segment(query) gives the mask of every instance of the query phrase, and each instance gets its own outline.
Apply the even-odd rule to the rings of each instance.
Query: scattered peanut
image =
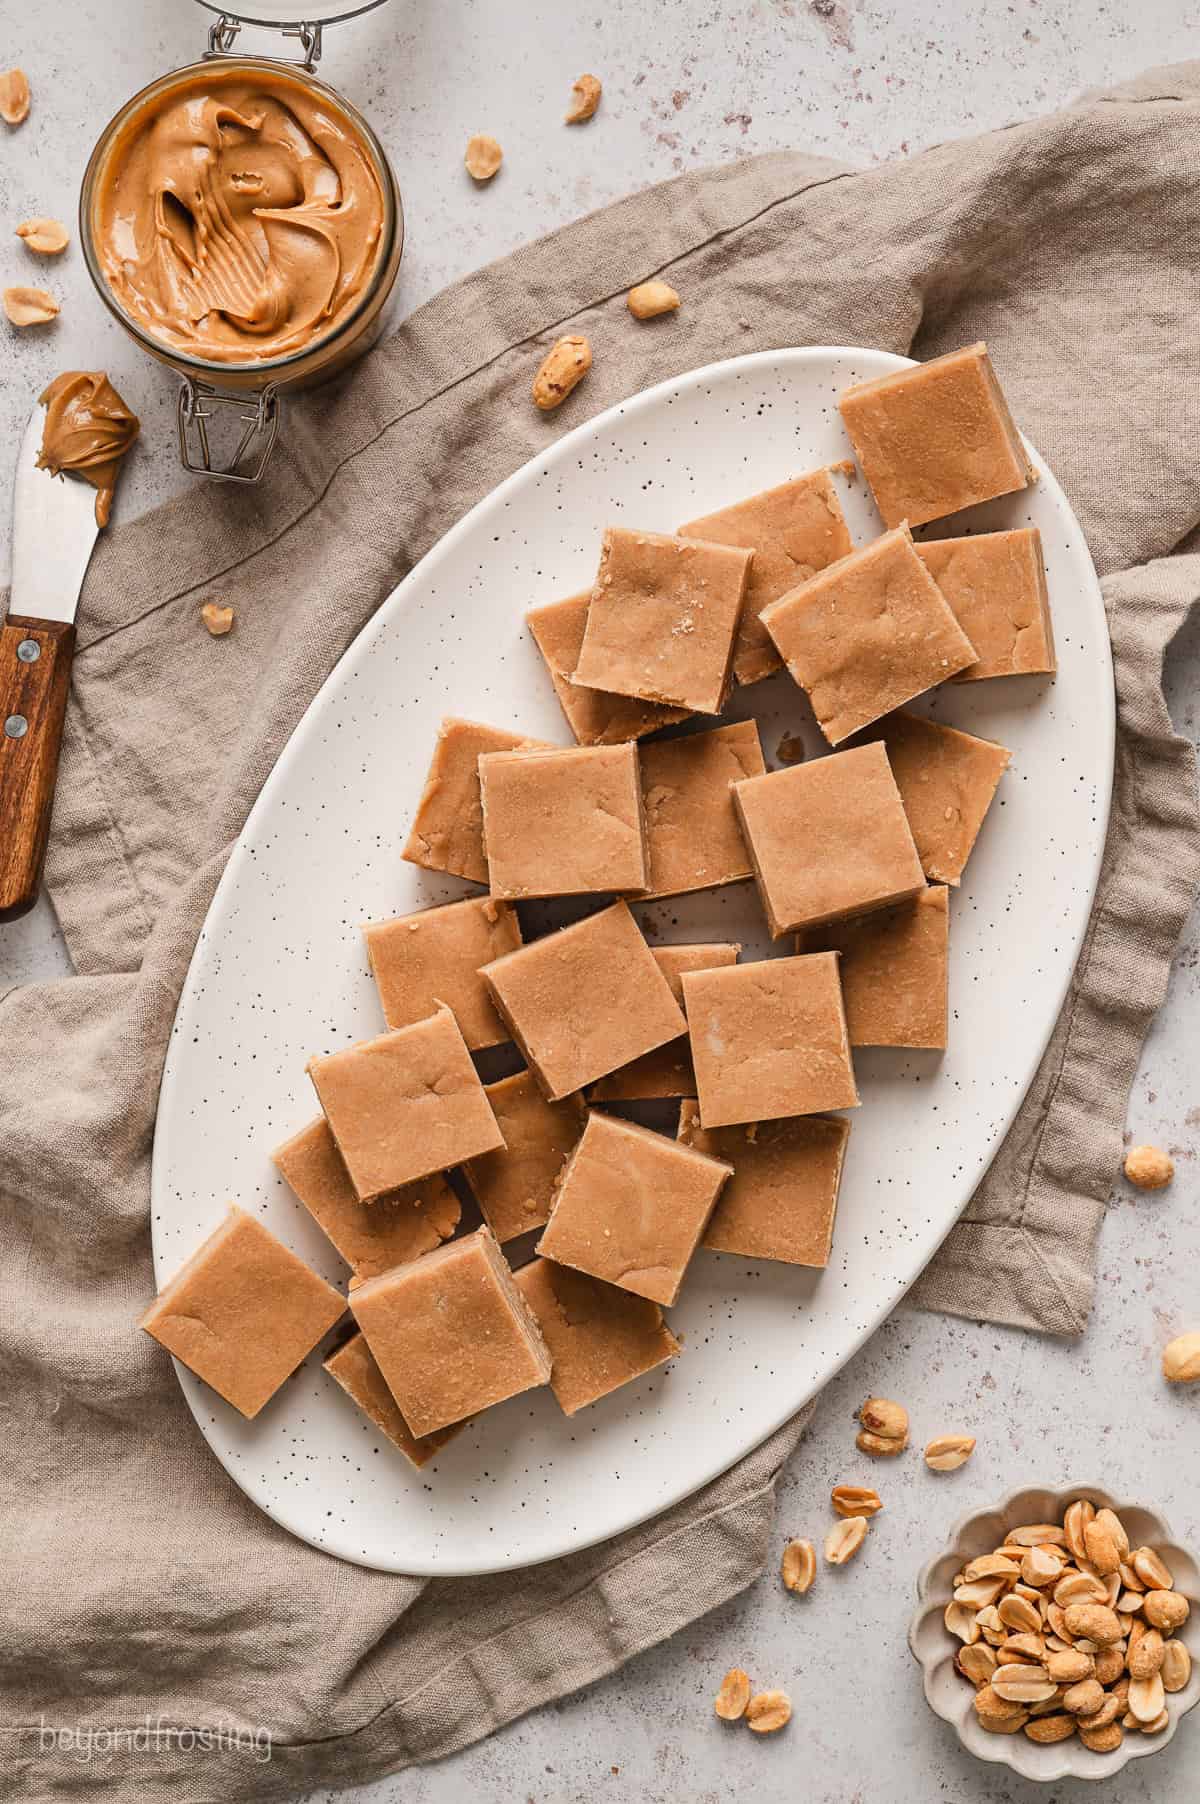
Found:
[[[1171,1639],[1164,1643],[1161,1673],[1165,1691],[1169,1693],[1176,1693],[1185,1687],[1190,1677],[1192,1662],[1188,1648],[1179,1639]]]
[[[801,1595],[806,1594],[814,1581],[816,1570],[816,1556],[812,1543],[807,1540],[791,1540],[784,1548],[781,1565],[783,1583],[788,1590]]]
[[[1119,1563],[1129,1555],[1131,1550],[1127,1533],[1118,1515],[1111,1509],[1104,1507],[1098,1511],[1094,1520],[1097,1527],[1101,1528],[1116,1547],[1118,1555],[1118,1564],[1114,1571],[1119,1571]]]
[[[771,1690],[757,1694],[749,1700],[745,1710],[745,1719],[751,1731],[761,1734],[775,1733],[785,1727],[791,1718],[792,1710],[791,1703],[786,1693],[780,1690]]]
[[[992,1689],[998,1697],[1010,1703],[1035,1704],[1055,1696],[1058,1688],[1049,1678],[1044,1666],[1021,1662],[998,1666],[991,1682]]]
[[[1120,1555],[1116,1542],[1102,1517],[1098,1517],[1086,1527],[1085,1538],[1088,1559],[1099,1575],[1105,1576],[1119,1572]]]
[[[957,1585],[953,1594],[956,1601],[978,1610],[994,1603],[1003,1590],[1007,1581],[1003,1576],[965,1581]]]
[[[58,315],[60,310],[58,302],[46,290],[20,285],[3,288],[2,299],[5,313],[12,324],[19,328],[46,323]]]
[[[1095,1662],[1093,1658],[1074,1649],[1067,1649],[1059,1652],[1052,1652],[1047,1656],[1046,1665],[1049,1676],[1058,1684],[1073,1685],[1095,1677]]]
[[[1083,1559],[1087,1557],[1085,1539],[1086,1526],[1095,1518],[1095,1508],[1088,1499],[1080,1499],[1069,1505],[1064,1516],[1064,1534],[1065,1542],[1075,1559]]]
[[[1173,1579],[1171,1573],[1155,1550],[1148,1546],[1142,1546],[1135,1550],[1130,1557],[1134,1572],[1147,1590],[1160,1590],[1167,1591],[1173,1589]]]
[[[1020,1705],[1006,1700],[997,1693],[992,1684],[988,1683],[977,1690],[974,1701],[974,1706],[983,1726],[990,1727],[995,1722],[1016,1719],[1023,1720],[1026,1714]]]
[[[751,1689],[749,1677],[742,1669],[733,1668],[726,1673],[714,1701],[714,1713],[723,1720],[734,1721],[743,1717],[750,1699]]]
[[[869,1433],[884,1439],[906,1441],[909,1430],[908,1414],[904,1407],[891,1400],[879,1397],[870,1397],[860,1406],[859,1417],[862,1428]]]
[[[906,1440],[894,1439],[880,1436],[865,1430],[860,1430],[856,1437],[855,1444],[859,1451],[875,1457],[891,1457],[902,1453],[907,1445]]]
[[[1026,1584],[1039,1589],[1055,1584],[1063,1570],[1063,1562],[1056,1549],[1049,1546],[1038,1545],[1027,1548],[1020,1569],[1020,1575]]]
[[[1073,1637],[1086,1639],[1101,1646],[1121,1639],[1121,1629],[1115,1613],[1105,1605],[1093,1603],[1069,1604],[1064,1611],[1066,1627]]]
[[[956,1470],[967,1462],[974,1450],[977,1441],[972,1437],[954,1434],[946,1434],[932,1440],[926,1445],[924,1456],[926,1465],[934,1471],[945,1472]]]
[[[1121,1745],[1123,1740],[1123,1732],[1121,1726],[1114,1721],[1100,1727],[1092,1727],[1085,1722],[1080,1722],[1078,1730],[1080,1740],[1092,1751],[1103,1753],[1113,1751]]]
[[[1028,1600],[1014,1592],[1001,1600],[997,1607],[997,1613],[1005,1626],[1017,1632],[1038,1633],[1043,1625],[1039,1608]]]
[[[57,255],[65,249],[69,241],[68,229],[59,221],[48,217],[33,217],[16,226],[16,235],[23,239],[28,249],[39,255]]]
[[[17,126],[27,118],[30,108],[30,86],[24,71],[17,66],[0,73],[0,117],[10,126]]]
[[[572,86],[572,102],[570,108],[564,117],[567,124],[576,124],[583,123],[591,119],[597,111],[602,95],[602,85],[598,78],[591,74],[582,74]]]
[[[1019,1564],[1000,1554],[990,1554],[973,1558],[963,1569],[963,1578],[966,1583],[972,1583],[978,1580],[998,1577],[1017,1579],[1019,1572]]]
[[[871,1488],[846,1485],[840,1485],[833,1488],[830,1496],[835,1513],[840,1517],[864,1516],[872,1517],[882,1509],[882,1502],[877,1492]]]
[[[997,1667],[997,1658],[992,1649],[981,1642],[977,1641],[960,1649],[955,1662],[961,1674],[978,1687],[989,1682]]]
[[[1055,1603],[1064,1609],[1074,1603],[1096,1602],[1104,1604],[1107,1600],[1107,1588],[1095,1575],[1086,1572],[1072,1571],[1056,1583],[1053,1594]]]
[[[1127,1179],[1138,1188],[1152,1190],[1164,1188],[1172,1181],[1175,1166],[1169,1156],[1160,1149],[1151,1145],[1139,1145],[1129,1149],[1124,1162],[1124,1169]]]
[[[1006,1542],[1012,1545],[1027,1548],[1038,1546],[1065,1546],[1066,1537],[1063,1529],[1053,1524],[1032,1524],[1021,1526],[1008,1532]]]
[[[210,635],[215,637],[227,635],[232,629],[235,621],[234,610],[228,606],[221,606],[212,602],[206,602],[200,610],[202,620]]]
[[[1116,1720],[1120,1716],[1127,1706],[1126,1698],[1113,1692],[1106,1694],[1102,1692],[1102,1702],[1099,1709],[1082,1719],[1089,1729],[1097,1730]]]
[[[998,1651],[998,1656],[1001,1662],[1025,1661],[1038,1665],[1044,1665],[1046,1658],[1046,1647],[1044,1639],[1039,1633],[1021,1632],[1012,1635],[1003,1643]]]
[[[1090,1717],[1100,1711],[1105,1701],[1105,1694],[1101,1685],[1092,1677],[1071,1685],[1064,1693],[1062,1699],[1063,1709],[1072,1715]]]
[[[868,1532],[868,1522],[861,1515],[841,1520],[826,1535],[824,1543],[825,1560],[831,1565],[840,1566],[849,1561],[861,1546]]]
[[[1131,1681],[1128,1694],[1128,1708],[1141,1724],[1153,1721],[1165,1707],[1165,1690],[1161,1674],[1157,1672],[1146,1678],[1134,1677]]]
[[[1160,1671],[1164,1661],[1165,1643],[1159,1630],[1150,1628],[1139,1637],[1135,1646],[1127,1652],[1126,1665],[1132,1680],[1143,1680],[1151,1678]]]
[[[1170,1635],[1187,1620],[1190,1610],[1187,1600],[1174,1590],[1161,1589],[1147,1593],[1143,1612],[1150,1625]]]
[[[944,1611],[944,1623],[948,1631],[957,1637],[967,1646],[972,1646],[978,1642],[981,1632],[977,1612],[968,1604],[952,1599]]]
[[[1171,1383],[1189,1383],[1200,1380],[1200,1332],[1192,1331],[1174,1338],[1164,1349],[1162,1357],[1162,1370],[1167,1381]]]
[[[464,163],[468,173],[474,181],[481,184],[490,181],[500,168],[503,158],[502,148],[496,139],[486,134],[475,134],[469,139],[464,157]]]
[[[1069,1739],[1076,1731],[1076,1721],[1071,1715],[1049,1715],[1033,1719],[1024,1726],[1024,1733],[1029,1739],[1042,1744],[1051,1744]]]
[[[558,407],[585,376],[592,366],[592,353],[588,339],[580,335],[567,335],[556,341],[541,364],[532,384],[532,398],[539,409],[549,411]]]
[[[628,311],[637,319],[646,320],[677,310],[680,305],[680,298],[676,290],[663,280],[652,280],[636,286],[629,291],[627,298]]]

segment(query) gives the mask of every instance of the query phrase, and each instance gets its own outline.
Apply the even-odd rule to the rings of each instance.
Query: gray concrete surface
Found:
[[[1079,1783],[1039,1789],[970,1760],[925,1708],[904,1642],[915,1573],[958,1516],[1025,1481],[1094,1480],[1157,1503],[1181,1538],[1200,1538],[1198,1399],[1168,1392],[1158,1376],[1158,1350],[1174,1331],[1200,1324],[1200,1227],[1194,1206],[1200,1091],[1194,1055],[1200,922],[1192,921],[1133,1093],[1129,1130],[1172,1149],[1179,1175],[1167,1194],[1145,1198],[1117,1185],[1103,1232],[1095,1316],[1080,1345],[1049,1344],[1005,1330],[900,1310],[826,1392],[815,1428],[780,1488],[778,1537],[824,1530],[829,1486],[840,1480],[877,1482],[887,1504],[862,1557],[801,1602],[783,1593],[773,1567],[750,1592],[591,1690],[536,1713],[458,1758],[345,1795],[362,1804],[588,1804],[688,1799],[691,1804],[926,1804],[938,1798],[984,1804],[1081,1804],[1096,1794]],[[467,270],[638,186],[709,163],[793,144],[865,164],[1051,109],[1077,92],[1195,52],[1200,6],[1156,0],[1138,5],[839,0],[610,0],[392,0],[382,11],[329,33],[325,70],[376,122],[401,176],[410,230],[398,301],[406,311]],[[207,16],[189,0],[42,0],[7,22],[2,61],[21,61],[35,86],[34,113],[19,134],[0,130],[0,220],[72,212],[85,154],[108,115],[140,84],[198,51]],[[120,496],[119,515],[129,518],[187,481],[174,464],[172,381],[129,347],[92,296],[76,245],[45,275],[64,305],[55,326],[19,339],[0,321],[0,442],[10,447],[38,386],[60,367],[105,365],[144,420],[144,442]],[[979,1436],[974,1462],[952,1478],[931,1478],[915,1455],[868,1471],[853,1449],[853,1409],[873,1389],[906,1401],[919,1439],[953,1427]],[[714,1722],[709,1698],[732,1663],[791,1693],[797,1714],[787,1734],[764,1742]],[[1197,1716],[1162,1755],[1130,1767],[1107,1791],[1126,1804],[1189,1804],[1197,1795]],[[0,936],[0,984],[55,976],[69,967],[46,906]],[[1168,661],[1172,705],[1179,730],[1196,737],[1200,627],[1185,631]],[[503,141],[507,166],[488,190],[475,190],[460,167],[465,137],[482,128]],[[559,124],[573,77],[588,68],[606,83],[602,115],[583,133]],[[0,230],[0,279],[35,281],[28,253]]]

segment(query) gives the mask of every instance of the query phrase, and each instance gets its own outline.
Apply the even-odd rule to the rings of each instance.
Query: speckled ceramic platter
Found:
[[[541,1561],[615,1534],[693,1491],[745,1453],[808,1399],[873,1330],[925,1265],[964,1206],[1017,1108],[1050,1033],[1084,933],[1104,840],[1113,760],[1113,680],[1101,599],[1086,544],[1061,490],[1034,452],[1041,479],[1031,491],[958,517],[954,530],[1037,524],[1043,536],[1061,671],[1056,681],[1028,678],[945,688],[930,701],[936,717],[1008,744],[1015,758],[951,907],[951,1045],[945,1056],[876,1051],[856,1056],[864,1106],[855,1112],[831,1261],[824,1273],[700,1252],[670,1320],[686,1346],[679,1359],[568,1421],[547,1389],[515,1399],[478,1419],[419,1475],[350,1405],[313,1356],[251,1424],[180,1368],[179,1378],[202,1433],[231,1476],[270,1516],[311,1543],[354,1562],[422,1574],[464,1574]],[[390,598],[334,671],[287,745],[235,848],[195,950],[164,1072],[152,1177],[156,1276],[164,1283],[237,1200],[335,1284],[348,1274],[273,1171],[269,1150],[316,1114],[304,1061],[382,1028],[358,923],[458,897],[468,886],[415,870],[398,857],[442,714],[449,711],[567,743],[570,738],[522,615],[527,607],[585,586],[607,521],[664,529],[850,451],[834,403],[845,384],[902,366],[881,352],[814,348],[742,357],[657,387],[568,434],[499,487],[439,543]],[[657,942],[737,938],[751,957],[771,953],[752,886],[739,885],[642,909],[643,925]],[[732,713],[757,715],[769,764],[784,733],[820,749],[806,702],[785,675],[738,693]],[[856,542],[881,529],[862,484],[844,484],[844,502]]]

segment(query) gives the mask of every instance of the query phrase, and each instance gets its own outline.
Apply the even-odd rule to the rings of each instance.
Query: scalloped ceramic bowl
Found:
[[[1131,1760],[1145,1758],[1172,1741],[1182,1718],[1200,1700],[1200,1649],[1196,1641],[1200,1611],[1200,1571],[1194,1558],[1173,1540],[1163,1519],[1144,1507],[1123,1504],[1098,1487],[1078,1486],[1060,1491],[1031,1486],[1011,1495],[995,1508],[978,1512],[959,1522],[948,1549],[928,1563],[918,1578],[919,1606],[910,1626],[909,1645],[922,1670],[925,1696],[934,1712],[953,1727],[962,1745],[980,1759],[1009,1766],[1027,1779],[1049,1783],[1068,1777],[1095,1780],[1110,1778]],[[1168,1697],[1169,1726],[1154,1737],[1128,1730],[1120,1747],[1107,1755],[1090,1752],[1078,1738],[1046,1746],[1032,1742],[1024,1734],[1000,1735],[982,1729],[973,1707],[973,1688],[957,1672],[953,1662],[960,1643],[944,1626],[943,1613],[951,1597],[953,1576],[967,1560],[991,1551],[1003,1542],[1006,1532],[1026,1523],[1061,1522],[1066,1505],[1082,1497],[1118,1512],[1134,1546],[1149,1545],[1160,1554],[1173,1574],[1176,1589],[1189,1600],[1193,1613],[1178,1635],[1193,1654],[1193,1668],[1186,1688]]]

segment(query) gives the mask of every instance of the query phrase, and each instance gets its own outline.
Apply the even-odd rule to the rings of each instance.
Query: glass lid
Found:
[[[236,0],[224,5],[220,0],[197,0],[199,4],[210,12],[244,24],[278,28],[298,28],[303,25],[324,25],[336,23],[369,11],[384,3],[384,0]]]

